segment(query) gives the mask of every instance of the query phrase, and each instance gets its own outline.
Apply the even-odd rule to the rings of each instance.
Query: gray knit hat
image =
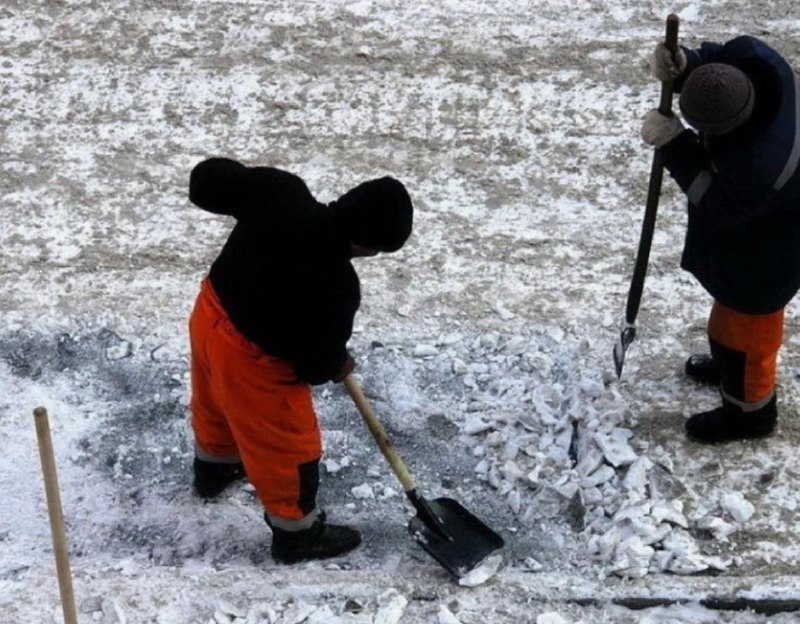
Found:
[[[683,86],[679,101],[681,111],[688,124],[702,132],[715,135],[726,134],[739,126],[749,118],[753,110],[754,96],[752,83],[744,72],[731,65],[720,63],[710,63],[701,66],[690,73]]]

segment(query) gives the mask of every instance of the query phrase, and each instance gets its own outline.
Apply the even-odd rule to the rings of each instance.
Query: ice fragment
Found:
[[[426,358],[434,356],[439,353],[438,349],[434,345],[419,344],[414,348],[413,352],[413,356],[419,358]]]
[[[403,616],[408,600],[394,589],[389,589],[378,597],[379,608],[373,620],[373,624],[398,624]]]
[[[746,500],[742,494],[738,492],[724,494],[720,499],[720,504],[723,510],[727,511],[736,521],[742,523],[748,521],[753,515],[755,511],[753,504]]]
[[[438,624],[461,624],[459,619],[445,606],[441,605],[437,614],[437,620]]]
[[[628,442],[628,439],[633,435],[630,430],[619,428],[615,428],[608,432],[599,432],[595,434],[594,440],[603,453],[607,461],[614,467],[619,467],[633,463],[637,459],[637,455]]]
[[[354,497],[362,500],[375,498],[374,492],[370,484],[366,483],[351,488],[351,492]]]
[[[475,587],[484,583],[490,579],[498,570],[502,562],[502,555],[496,554],[488,557],[478,566],[463,576],[459,580],[459,585],[466,587]]]
[[[675,500],[668,503],[661,501],[654,504],[651,511],[651,515],[655,519],[657,523],[666,522],[688,529],[688,522],[682,511],[682,505],[680,501]]]
[[[548,612],[542,614],[538,616],[536,620],[536,624],[569,624],[571,623],[556,612]]]

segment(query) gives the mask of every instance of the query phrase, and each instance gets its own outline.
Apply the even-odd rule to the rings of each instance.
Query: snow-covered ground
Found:
[[[80,621],[110,623],[270,624],[795,622],[800,601],[797,443],[800,439],[800,337],[796,304],[790,305],[780,371],[781,430],[771,440],[709,448],[686,442],[682,427],[688,413],[715,405],[715,393],[686,381],[680,370],[688,353],[703,349],[708,297],[678,266],[685,220],[682,197],[666,179],[637,336],[621,381],[614,377],[612,355],[637,245],[651,155],[638,137],[640,116],[657,103],[658,87],[647,76],[643,61],[663,33],[666,14],[677,11],[686,45],[747,33],[762,36],[800,68],[800,24],[791,1],[651,1],[404,1],[10,0],[0,3],[0,185],[4,207],[0,240],[0,622],[61,622],[48,519],[31,412],[39,404],[50,411]],[[366,543],[351,555],[330,562],[278,567],[268,555],[269,534],[251,487],[239,486],[206,504],[191,495],[186,322],[199,282],[232,224],[192,207],[187,200],[188,173],[195,162],[213,154],[285,168],[302,176],[319,199],[327,202],[365,179],[390,173],[407,184],[416,205],[415,233],[400,253],[356,261],[365,293],[352,345],[363,387],[426,497],[454,497],[505,537],[502,567],[477,587],[459,586],[415,544],[405,529],[412,510],[342,388],[330,384],[315,389],[326,444],[321,502],[333,519],[360,526]],[[741,600],[762,610],[741,612]]]

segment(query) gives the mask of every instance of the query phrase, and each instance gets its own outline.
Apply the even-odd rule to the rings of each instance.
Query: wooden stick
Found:
[[[378,444],[379,448],[397,477],[406,493],[414,491],[415,486],[413,477],[392,444],[382,425],[378,420],[370,404],[364,395],[359,384],[352,375],[347,375],[343,382],[347,391],[356,405],[370,431]]]
[[[44,407],[38,407],[33,411],[35,423],[45,487],[57,572],[62,609],[65,624],[78,624],[75,602],[69,563],[68,548],[64,527],[63,513],[61,504],[57,474],[47,411]]]

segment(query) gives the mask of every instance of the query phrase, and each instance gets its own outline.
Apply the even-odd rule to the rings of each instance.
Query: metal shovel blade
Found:
[[[504,546],[504,539],[455,500],[448,498],[437,498],[426,503],[440,521],[448,539],[418,515],[411,519],[408,528],[415,541],[453,576],[458,579],[477,567],[490,555]]]
[[[636,329],[633,324],[623,321],[619,338],[614,346],[613,355],[616,373],[618,378],[620,378],[625,360],[625,356],[627,349],[634,340],[636,333]]]

